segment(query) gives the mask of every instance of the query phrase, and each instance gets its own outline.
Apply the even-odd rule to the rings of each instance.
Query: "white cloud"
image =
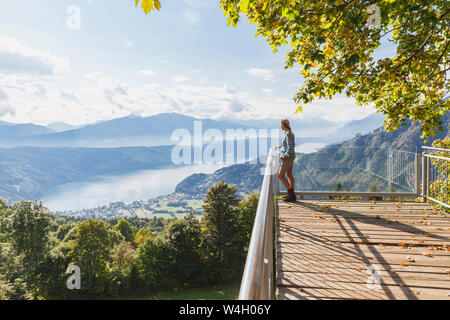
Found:
[[[155,76],[157,73],[155,71],[149,70],[142,70],[138,72],[140,74],[138,75],[147,76]]]
[[[160,83],[138,82],[134,85],[102,73],[91,73],[84,76],[85,80],[83,84],[76,88],[61,87],[55,83],[53,79],[37,79],[13,76],[0,76],[0,116],[2,120],[14,122],[32,122],[42,124],[54,122],[65,122],[76,125],[121,117],[132,113],[144,116],[148,116],[164,112],[176,112],[200,118],[227,119],[256,119],[293,117],[297,107],[290,97],[279,98],[273,94],[249,93],[227,84],[213,86],[206,82],[187,82],[187,78],[179,76],[174,77],[176,81],[166,84]],[[320,118],[333,121],[346,121],[358,119],[373,112],[372,108],[357,107],[353,101],[345,98],[337,98],[332,100],[316,101],[303,107],[304,111],[294,116],[300,118]]]
[[[184,1],[188,6],[200,8],[198,7],[205,7],[212,4],[213,3],[215,3],[215,0],[184,0]]]
[[[172,78],[172,81],[176,83],[181,83],[189,80],[189,78],[181,76],[176,76]]]
[[[9,37],[2,37],[0,40],[0,72],[11,74],[51,75],[62,73],[70,72],[69,62],[68,58],[52,56],[49,52],[36,50],[26,46],[16,39]]]
[[[256,76],[262,78],[267,81],[275,81],[275,78],[271,70],[267,69],[257,68],[251,68],[246,71],[246,72],[254,76]]]
[[[261,93],[262,92],[266,94],[270,94],[273,93],[273,89],[272,89],[265,88],[261,89]]]
[[[189,10],[183,13],[184,16],[186,21],[191,25],[195,24],[199,19],[199,14],[193,11]]]
[[[122,41],[122,45],[128,48],[132,48],[134,45],[132,41],[130,39],[126,38],[122,38],[121,43]]]

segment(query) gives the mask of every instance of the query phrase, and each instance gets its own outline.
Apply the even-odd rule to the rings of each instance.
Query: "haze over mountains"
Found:
[[[393,168],[397,184],[393,184],[395,190],[406,192],[414,192],[415,171],[414,166],[415,154],[421,153],[424,145],[430,146],[432,141],[444,138],[449,135],[450,125],[450,112],[442,117],[444,130],[426,142],[421,138],[420,124],[413,124],[409,119],[404,126],[395,131],[387,132],[380,128],[366,134],[358,135],[347,141],[337,144],[327,146],[313,153],[299,155],[294,164],[294,174],[296,178],[296,190],[309,191],[320,191],[333,190],[338,183],[349,191],[368,191],[374,184],[378,191],[391,191],[387,182],[387,158],[393,158]],[[188,177],[178,184],[174,191],[190,195],[203,194],[212,186],[221,181],[227,181],[231,184],[236,185],[240,194],[247,194],[259,190],[263,179],[261,172],[264,164],[258,164],[244,163],[222,168],[211,174],[194,174]],[[392,157],[389,156],[389,148],[393,148]],[[356,122],[351,126],[359,126]]]
[[[203,132],[209,129],[217,129],[225,135],[227,129],[241,129],[245,130],[252,129],[279,129],[279,119],[253,120],[223,120],[199,119],[175,113],[164,113],[155,116],[143,117],[132,115],[125,117],[83,126],[78,128],[64,123],[54,123],[47,126],[43,126],[32,124],[14,124],[0,121],[0,147],[24,146],[47,147],[113,147],[136,146],[150,146],[174,144],[170,137],[176,129],[185,129],[194,134],[194,121],[201,120]],[[353,136],[357,133],[367,133],[378,127],[382,126],[383,116],[372,114],[362,119],[346,123],[334,122],[321,119],[313,119],[303,120],[291,119],[291,125],[300,143],[309,142],[336,142]]]
[[[129,116],[88,125],[78,128],[62,123],[54,123],[48,126],[32,124],[16,124],[0,121],[0,195],[10,201],[16,201],[22,199],[38,199],[49,190],[57,186],[101,175],[117,175],[145,170],[156,169],[172,166],[171,152],[175,143],[170,139],[173,131],[181,128],[193,133],[195,118],[175,113],[167,113],[149,117]],[[374,114],[363,119],[344,124],[319,119],[307,120],[292,120],[292,125],[297,137],[297,145],[308,142],[319,142],[323,145],[329,143],[343,140],[348,136],[353,136],[381,126],[383,118]],[[202,119],[202,130],[217,129],[225,135],[226,129],[278,129],[279,119],[239,121]],[[242,163],[248,159],[248,140],[244,159],[236,159],[234,163]],[[262,150],[262,154],[266,154],[267,150]]]

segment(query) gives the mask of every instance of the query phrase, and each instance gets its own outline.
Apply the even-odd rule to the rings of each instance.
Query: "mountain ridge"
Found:
[[[423,141],[421,137],[420,124],[413,124],[409,119],[403,127],[388,133],[382,127],[364,135],[360,134],[349,140],[341,143],[331,144],[314,153],[298,155],[294,165],[294,170],[296,178],[296,189],[316,191],[325,190],[332,190],[338,183],[355,191],[368,191],[371,186],[376,185],[379,191],[383,190],[390,191],[388,185],[381,179],[364,176],[368,170],[379,176],[387,175],[385,165],[389,155],[389,148],[396,150],[400,153],[406,152],[404,156],[408,161],[408,153],[421,153],[421,146],[430,146],[433,140],[445,138],[449,134],[450,120],[450,112],[442,117],[445,129],[427,142]],[[211,174],[203,175],[191,175],[179,183],[176,187],[175,192],[191,195],[195,193],[206,193],[211,186],[221,181],[227,181],[231,184],[237,186],[239,194],[247,194],[259,190],[263,179],[262,171],[264,165],[260,163],[256,164],[246,163],[223,168]],[[405,189],[412,186],[409,182],[405,182]],[[409,161],[406,166],[413,165],[413,161]]]

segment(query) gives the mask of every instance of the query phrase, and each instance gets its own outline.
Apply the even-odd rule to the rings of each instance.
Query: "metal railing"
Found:
[[[274,231],[274,211],[275,207],[274,196],[281,194],[278,178],[274,180],[279,159],[271,149],[267,159],[259,201],[254,223],[239,294],[239,300],[268,300],[274,298],[274,254],[273,249],[275,244]],[[389,185],[401,182],[398,178],[407,166],[413,168],[405,175],[409,178],[405,180],[408,186],[409,192],[362,192],[340,191],[299,191],[295,193],[301,195],[320,196],[360,196],[365,197],[374,196],[387,197],[391,196],[404,197],[422,197],[424,202],[428,199],[448,208],[450,208],[448,165],[450,161],[450,150],[430,147],[423,147],[424,151],[422,155],[413,153],[396,156],[389,150],[387,160],[387,178]],[[401,159],[400,165],[397,165],[396,158]]]
[[[450,149],[446,149],[424,146],[422,156],[422,190],[421,195],[424,202],[429,200],[450,210],[450,198],[449,194],[450,190],[449,168],[450,158]]]
[[[386,148],[372,149],[370,153],[362,155],[366,147],[347,149],[349,161],[335,160],[339,146],[335,147],[331,146],[325,148],[313,155],[314,157],[298,155],[298,167],[303,169],[303,176],[294,178],[301,183],[296,188],[296,194],[300,196],[356,196],[365,198],[372,197],[416,198],[420,197],[421,183],[421,155],[414,152],[392,148]],[[347,180],[350,174],[358,174],[362,180],[366,180],[366,184],[373,184],[376,190],[370,190],[370,185],[351,187],[347,190],[334,190],[332,185],[325,185],[329,182],[326,177],[321,179],[317,178],[314,173],[325,173],[329,176],[341,178]],[[285,194],[280,188],[280,184],[277,180],[275,194]]]
[[[264,175],[258,206],[253,227],[244,271],[239,294],[239,300],[269,300],[273,299],[274,292],[273,259],[274,237],[274,196],[273,189],[275,168],[276,164],[272,150],[270,150],[267,160]]]

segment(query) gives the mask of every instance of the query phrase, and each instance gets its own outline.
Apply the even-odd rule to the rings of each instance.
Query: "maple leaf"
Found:
[[[160,1],[159,0],[135,0],[135,3],[136,7],[137,7],[140,1],[141,1],[141,7],[143,10],[145,14],[147,14],[153,10],[155,9],[159,11],[161,7]]]

